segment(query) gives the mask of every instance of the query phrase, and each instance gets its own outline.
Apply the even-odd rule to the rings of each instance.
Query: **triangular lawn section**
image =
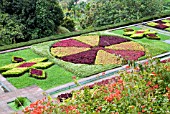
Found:
[[[57,42],[51,46],[54,48],[57,47],[87,47],[87,48],[92,46],[89,45],[73,39],[66,39],[68,40],[64,40]]]
[[[56,48],[51,48],[51,54],[54,56],[61,57],[70,55],[78,53],[89,50],[91,48],[79,47],[54,47]]]
[[[106,49],[121,50],[130,50],[143,51],[145,50],[143,46],[138,43],[132,41],[130,42],[126,42],[114,45],[108,46],[107,45]]]
[[[92,46],[98,46],[99,44],[99,36],[95,35],[97,36],[83,36],[75,37],[74,39],[89,45]]]
[[[100,39],[99,46],[105,47],[103,46],[109,46],[114,44],[118,44],[124,42],[130,41],[130,40],[123,38],[122,38],[118,36],[100,36]]]
[[[122,61],[123,59],[118,56],[114,54],[109,53],[103,50],[99,50],[96,57],[95,64],[103,64],[101,65],[109,64],[120,64],[118,65],[122,64]]]
[[[145,55],[145,52],[144,51],[140,51],[128,50],[118,50],[106,49],[108,50],[104,50],[112,54],[120,55],[121,57],[127,60],[139,60],[137,59]]]
[[[76,54],[63,57],[61,59],[65,61],[74,63],[79,64],[94,64],[95,58],[96,58],[97,50],[91,50],[87,51]]]

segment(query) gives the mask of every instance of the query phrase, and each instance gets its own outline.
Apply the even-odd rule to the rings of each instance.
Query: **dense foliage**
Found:
[[[129,66],[126,67],[126,71],[120,72],[120,78],[119,76],[114,79],[104,81],[99,84],[90,86],[77,91],[73,91],[70,95],[68,93],[60,95],[58,100],[53,99],[53,101],[50,97],[34,102],[30,106],[25,108],[24,112],[27,114],[34,113],[49,113],[72,114],[85,114],[83,113],[92,114],[117,114],[121,113],[123,114],[130,113],[139,114],[144,113],[148,114],[149,113],[153,114],[160,113],[165,114],[170,112],[170,103],[169,105],[170,97],[170,83],[169,85],[170,79],[169,75],[170,73],[170,63],[160,63],[159,60],[150,60],[144,64],[137,65],[134,63],[131,64],[131,67]],[[73,79],[77,84],[76,79],[74,75]]]
[[[158,14],[160,14],[166,10],[167,12],[167,2],[160,0],[89,0],[85,2],[81,0],[77,3],[77,1],[75,0],[69,0],[71,1],[64,4],[63,4],[65,9],[67,9],[66,12],[70,14],[70,16],[74,18],[76,22],[77,20],[82,28],[86,28],[97,27],[116,23],[123,22],[130,20],[139,19],[148,16]],[[65,0],[61,0],[63,1]]]
[[[7,44],[35,39],[44,37],[49,36],[55,33],[58,27],[62,23],[64,16],[63,12],[59,5],[59,2],[56,0],[21,0],[23,1],[17,0],[2,0],[0,3],[0,9],[1,13],[0,15],[4,18],[0,18],[1,22],[0,24],[1,28],[0,27],[1,43],[0,44]]]

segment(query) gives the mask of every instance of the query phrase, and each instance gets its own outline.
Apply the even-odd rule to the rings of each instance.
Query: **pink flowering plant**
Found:
[[[30,114],[39,114],[46,113],[53,114],[51,113],[66,114],[85,114],[83,113],[92,114],[104,114],[102,113],[111,114],[118,114],[122,113],[124,114],[128,113],[141,114],[141,113],[152,114],[158,113],[162,114],[166,114],[170,113],[170,75],[170,71],[167,69],[170,67],[170,63],[162,63],[158,60],[152,59],[145,63],[137,65],[138,64],[133,63],[126,67],[126,71],[121,71],[118,76],[113,79],[108,80],[91,86],[85,87],[77,91],[74,91],[68,95],[61,95],[68,98],[60,100],[57,98],[52,100],[51,98],[44,100],[40,100],[35,103],[31,104],[29,107],[25,108],[24,112]],[[73,77],[75,83],[76,77]],[[40,112],[35,112],[38,110]]]

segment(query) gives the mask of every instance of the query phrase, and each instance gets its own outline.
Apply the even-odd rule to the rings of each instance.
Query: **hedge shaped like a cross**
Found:
[[[33,77],[42,79],[47,77],[46,73],[44,73],[46,72],[40,69],[45,69],[53,65],[55,63],[51,62],[48,62],[48,59],[44,57],[45,58],[35,58],[28,61],[25,61],[25,59],[20,57],[18,57],[14,56],[16,57],[12,57],[12,61],[13,63],[0,67],[0,71],[4,77],[17,77],[25,73],[25,72],[29,71],[30,75],[31,76]]]

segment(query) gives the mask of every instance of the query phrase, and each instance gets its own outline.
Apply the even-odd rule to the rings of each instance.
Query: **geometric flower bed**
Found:
[[[78,64],[103,64],[101,65],[108,64],[122,64],[124,60],[138,60],[140,57],[145,55],[145,50],[143,46],[142,46],[138,43],[131,41],[128,39],[122,38],[118,36],[99,36],[95,35],[97,36],[83,36],[75,37],[72,39],[68,39],[59,41],[53,44],[50,50],[52,55],[64,61],[73,63]]]
[[[18,59],[17,60],[21,60],[22,59],[17,57],[13,57],[12,60],[14,62],[18,62],[20,63],[11,63],[11,64],[0,67],[0,72],[2,72],[2,75],[5,77],[9,77],[7,76],[14,77],[18,76],[24,73],[30,69],[31,70],[29,71],[33,71],[31,69],[36,68],[44,69],[49,67],[54,64],[52,63],[54,62],[43,62],[47,60],[47,58],[35,58],[28,61],[21,62],[17,61],[16,60],[16,58]],[[31,72],[30,74],[30,75],[35,77],[38,78],[46,78],[45,72],[41,70],[38,71],[42,73],[36,74]],[[15,58],[15,61],[14,60]]]
[[[144,37],[145,37],[149,39],[160,40],[160,38],[157,34],[157,32],[153,31],[148,30],[150,29],[142,30],[136,30],[129,28],[125,28],[124,30],[124,34],[122,35],[127,36],[129,36],[134,39],[140,39]]]
[[[148,22],[147,25],[152,27],[164,30],[170,31],[170,18],[166,18],[168,19],[164,19],[152,22]]]

